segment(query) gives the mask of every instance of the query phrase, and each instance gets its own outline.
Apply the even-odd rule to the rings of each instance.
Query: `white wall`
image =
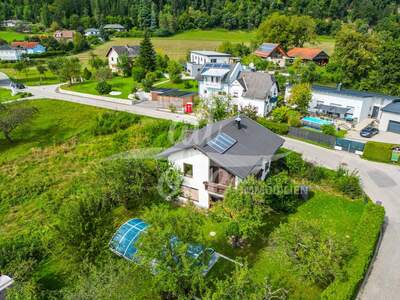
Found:
[[[200,54],[195,52],[191,52],[190,58],[190,62],[202,65],[206,63],[211,63],[213,59],[214,64],[215,63],[229,63],[230,59],[230,57],[228,56],[224,57],[218,56],[209,56]]]
[[[13,61],[18,60],[20,59],[22,54],[25,53],[25,50],[19,50],[12,49],[8,50],[1,50],[0,53],[0,60],[6,60]]]
[[[112,49],[109,54],[108,57],[109,67],[112,71],[113,72],[118,72],[118,68],[117,66],[119,54],[118,56],[117,52],[113,49]]]
[[[382,112],[381,115],[379,123],[379,130],[382,131],[387,131],[390,119],[397,122],[400,122],[400,115],[398,114],[391,113],[387,112]]]
[[[192,202],[196,205],[203,208],[209,208],[209,197],[208,193],[205,188],[204,183],[209,181],[209,173],[210,165],[209,158],[205,155],[199,151],[194,149],[187,149],[172,154],[167,158],[171,162],[179,169],[183,172],[183,163],[191,164],[193,167],[193,178],[184,177],[183,185],[193,188],[198,190],[199,194],[199,202]]]

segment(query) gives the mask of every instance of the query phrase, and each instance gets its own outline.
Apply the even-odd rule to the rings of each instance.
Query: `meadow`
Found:
[[[22,95],[16,95],[12,96],[11,91],[11,90],[3,88],[0,88],[0,103],[3,102],[9,101],[16,100],[22,97],[20,96]]]
[[[219,30],[193,30],[177,34],[170,37],[156,37],[152,38],[153,43],[156,51],[168,55],[170,58],[184,62],[189,51],[194,49],[199,50],[216,50],[223,42],[228,41],[234,43],[243,43],[250,45],[251,41],[255,39],[255,32]],[[97,55],[105,58],[107,52],[111,46],[132,45],[139,45],[142,38],[112,38],[111,40],[94,48],[92,52]],[[315,43],[305,46],[316,47],[320,47],[329,54],[333,54],[334,44],[334,38],[326,36],[319,36]],[[90,51],[76,55],[78,56],[84,64],[87,64],[90,57]]]
[[[42,75],[37,71],[36,67],[30,67],[20,73],[12,68],[0,68],[0,72],[3,72],[8,75],[11,79],[24,84],[25,85],[35,86],[40,85],[47,85],[59,83],[60,81],[58,77],[48,70]]]
[[[11,42],[15,40],[24,40],[26,34],[16,32],[12,31],[0,31],[0,39],[4,40],[8,42]]]

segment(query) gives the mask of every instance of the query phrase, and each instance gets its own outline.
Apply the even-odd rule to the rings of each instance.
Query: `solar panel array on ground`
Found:
[[[129,260],[133,260],[134,257],[137,251],[135,244],[142,232],[144,232],[149,225],[140,219],[131,219],[122,225],[117,231],[110,242],[111,250],[118,255],[123,257]]]

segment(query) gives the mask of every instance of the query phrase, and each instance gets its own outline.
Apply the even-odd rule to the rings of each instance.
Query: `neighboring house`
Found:
[[[186,113],[190,113],[192,109],[193,104],[196,93],[192,92],[184,91],[176,89],[166,88],[156,88],[151,90],[150,95],[151,93],[151,101],[158,101],[161,108],[170,109],[172,106],[179,111],[183,111]]]
[[[251,175],[263,180],[268,174],[273,156],[282,145],[284,140],[256,122],[244,116],[240,116],[224,120],[207,126],[194,132],[180,143],[161,153],[159,157],[165,157],[183,173],[182,196],[182,201],[191,201],[196,205],[203,208],[209,208],[214,202],[222,200],[225,190],[230,186],[237,186],[242,180]]]
[[[24,23],[23,21],[19,20],[4,20],[2,23],[2,25],[3,27],[12,28],[16,27]]]
[[[126,55],[131,59],[132,59],[136,58],[139,54],[140,46],[131,46],[125,45],[127,46],[112,46],[108,51],[106,55],[108,59],[109,68],[114,72],[119,72],[118,64],[118,60],[121,55]]]
[[[398,98],[396,97],[376,93],[352,90],[346,89],[342,89],[339,84],[337,88],[324,86],[312,85],[312,100],[310,104],[310,112],[314,112],[323,114],[327,114],[337,118],[352,120],[357,123],[369,118],[379,120],[383,108]],[[290,86],[288,86],[286,92],[285,98],[290,97]]]
[[[205,64],[197,78],[199,85],[199,95],[202,99],[220,95],[226,95],[231,97],[233,104],[238,106],[238,108],[251,105],[257,108],[257,112],[259,116],[265,116],[272,110],[276,103],[278,95],[278,86],[274,76],[263,72],[256,72],[249,70],[245,70],[240,63],[233,64]]]
[[[120,32],[125,31],[125,27],[119,24],[107,24],[105,25],[104,25],[103,29],[107,31],[111,31]]]
[[[54,33],[54,38],[59,41],[73,41],[74,35],[75,35],[75,31],[67,30],[59,30]]]
[[[400,134],[400,96],[399,99],[394,100],[393,102],[389,104],[382,108],[380,117],[379,122],[379,128],[381,131],[385,131],[392,132]]]
[[[9,61],[16,61],[21,59],[23,55],[27,53],[25,49],[18,47],[13,47],[9,45],[1,45],[0,48],[0,60]]]
[[[43,46],[37,42],[32,42],[25,41],[21,42],[14,42],[10,45],[13,47],[19,47],[25,49],[28,54],[38,54],[45,53],[46,51],[46,47]]]
[[[288,57],[293,59],[298,58],[300,58],[304,61],[312,61],[319,65],[324,65],[328,63],[329,61],[329,56],[326,52],[321,49],[317,48],[293,48],[287,52]]]
[[[86,37],[93,36],[100,36],[100,30],[95,28],[90,28],[86,29],[84,34]]]
[[[287,54],[283,48],[278,44],[270,43],[263,43],[254,53],[255,55],[259,57],[275,63],[282,67],[285,66],[286,61],[287,57]]]
[[[192,77],[196,77],[199,73],[203,66],[208,63],[216,63],[229,64],[230,62],[231,56],[230,54],[213,51],[191,51],[190,54],[190,60],[186,65],[186,70],[189,74]]]

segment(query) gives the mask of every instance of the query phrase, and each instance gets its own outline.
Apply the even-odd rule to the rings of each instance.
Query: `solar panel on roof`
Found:
[[[219,153],[222,154],[225,152],[234,145],[237,141],[228,135],[224,133],[219,133],[214,139],[210,140],[207,144],[208,145],[213,149]]]

